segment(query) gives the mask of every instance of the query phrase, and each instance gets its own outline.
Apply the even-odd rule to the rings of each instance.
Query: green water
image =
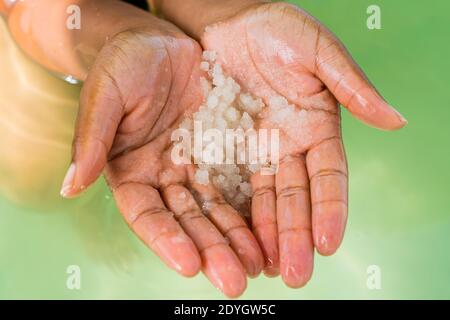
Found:
[[[394,133],[380,132],[362,125],[343,111],[345,142],[350,171],[350,215],[345,240],[339,252],[333,257],[317,257],[313,279],[305,288],[296,290],[285,287],[279,279],[260,278],[250,281],[243,298],[309,299],[314,298],[450,298],[450,199],[449,195],[450,165],[450,97],[449,88],[450,56],[449,25],[450,2],[445,0],[426,1],[390,0],[304,0],[296,2],[322,21],[341,38],[371,79],[392,105],[396,106],[410,122],[405,129]],[[5,200],[0,200],[0,298],[51,298],[74,299],[134,298],[139,299],[172,298],[223,298],[201,275],[191,279],[181,278],[167,268],[135,238],[122,221],[104,184],[100,183],[87,197],[58,207],[50,213],[21,208]],[[371,3],[381,6],[382,30],[368,30],[366,26],[366,9]],[[66,267],[77,264],[81,269],[81,290],[69,290],[66,286]],[[369,290],[366,285],[367,276],[366,269],[371,264],[381,268],[381,290]]]

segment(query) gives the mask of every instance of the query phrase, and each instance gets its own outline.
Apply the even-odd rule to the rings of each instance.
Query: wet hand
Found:
[[[207,27],[200,38],[204,49],[215,51],[225,72],[237,80],[245,89],[269,102],[272,97],[284,97],[288,103],[294,105],[299,116],[295,119],[287,118],[280,123],[267,116],[259,121],[258,127],[280,129],[281,159],[277,176],[263,176],[259,174],[252,177],[254,193],[252,203],[252,219],[253,229],[266,257],[266,274],[274,276],[280,273],[285,283],[292,287],[301,287],[310,279],[313,269],[314,247],[321,255],[331,255],[338,249],[343,237],[348,211],[347,192],[348,174],[341,133],[339,103],[346,107],[354,116],[371,126],[387,130],[399,129],[406,124],[406,120],[383,100],[335,36],[316,20],[301,9],[285,3],[265,4],[259,3]]]
[[[236,297],[244,291],[246,286],[246,275],[257,276],[263,268],[263,257],[257,241],[242,217],[213,189],[197,185],[193,178],[193,168],[189,166],[176,166],[171,160],[171,132],[177,127],[180,120],[197,109],[203,99],[200,87],[200,70],[201,50],[199,45],[168,23],[161,21],[157,29],[153,20],[151,28],[145,26],[122,32],[110,39],[99,53],[82,89],[79,112],[73,146],[73,159],[62,188],[62,195],[66,197],[76,196],[95,181],[103,171],[121,212],[132,230],[170,267],[185,276],[194,276],[201,269],[214,285],[230,297]],[[208,216],[203,214],[198,200],[209,202]]]

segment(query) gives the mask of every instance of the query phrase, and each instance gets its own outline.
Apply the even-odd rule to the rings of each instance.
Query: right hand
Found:
[[[105,168],[106,178],[112,190],[118,206],[126,221],[136,234],[169,266],[185,276],[194,276],[201,268],[214,285],[230,297],[236,297],[244,291],[246,286],[246,275],[255,276],[261,272],[264,262],[258,243],[242,217],[214,190],[199,186],[192,181],[192,166],[175,166],[170,159],[171,133],[184,116],[196,111],[202,101],[199,66],[201,58],[201,48],[197,43],[166,22],[160,21],[161,28],[141,27],[119,33],[107,42],[99,54],[83,86],[73,146],[73,160],[65,179],[61,193],[66,197],[74,197],[96,180]],[[203,201],[209,201],[211,210],[205,217],[190,190],[201,190]]]

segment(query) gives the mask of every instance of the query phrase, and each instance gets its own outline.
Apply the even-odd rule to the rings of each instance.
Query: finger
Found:
[[[279,273],[279,261],[278,238],[278,234],[276,218],[276,205],[275,182],[275,175],[261,175],[260,173],[256,173],[251,178],[251,182],[253,191],[251,212],[252,228],[255,235],[263,251],[265,259],[265,267],[264,271],[267,276],[277,276]]]
[[[138,183],[125,183],[112,190],[119,209],[130,227],[142,240],[149,247],[171,268],[185,276],[193,276],[198,273],[201,267],[201,260],[197,249],[192,241],[174,218],[172,213],[168,211],[161,199],[157,190],[150,186]]]
[[[345,106],[355,117],[370,125],[381,129],[390,130],[398,129],[404,126],[407,122],[402,115],[398,112],[385,101],[370,82],[342,44],[327,30],[323,27],[319,27],[319,31],[316,56],[316,74],[320,78],[341,104]]]
[[[340,138],[333,138],[324,141],[307,152],[307,167],[310,180],[310,187],[312,206],[312,221],[314,241],[315,246],[320,254],[325,255],[331,255],[336,251],[342,240],[345,228],[347,217],[347,201],[348,193],[347,164],[344,149]]]
[[[201,255],[203,263],[203,271],[212,283],[226,295],[230,297],[236,297],[242,294],[246,287],[246,279],[245,272],[239,260],[222,235],[211,222],[204,216],[191,193],[184,187],[180,185],[171,185],[163,189],[163,197],[168,206],[175,214],[175,216],[185,231],[191,238],[197,247]]]
[[[230,240],[230,245],[239,258],[250,277],[255,277],[259,275],[264,265],[263,255],[261,251],[260,246],[241,215],[230,205],[225,200],[221,194],[211,185],[201,185],[196,183],[192,183],[192,187],[198,193],[199,202],[203,204],[202,207],[204,212],[225,237]]]
[[[277,216],[279,235],[280,259],[280,272],[284,281],[288,286],[296,288],[304,286],[308,282],[311,277],[313,269],[313,257],[314,253],[311,229],[310,198],[309,192],[308,177],[305,165],[304,155],[299,157],[286,157],[280,163],[276,179],[277,205]]]
[[[80,105],[77,119],[73,145],[73,153],[72,162],[68,170],[61,189],[61,195],[65,197],[74,197],[96,180],[102,172],[106,164],[107,158],[113,142],[115,134],[123,114],[123,110],[122,99],[116,84],[112,78],[99,77],[102,72],[96,70],[100,66],[94,66],[89,75],[83,87],[80,98]]]

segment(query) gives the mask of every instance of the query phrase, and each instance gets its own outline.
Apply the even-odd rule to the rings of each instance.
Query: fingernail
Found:
[[[402,123],[407,124],[408,122],[403,116],[401,113],[396,110],[396,108],[394,108],[394,107],[390,105],[390,106],[397,116]]]
[[[72,163],[69,167],[67,171],[66,175],[63,181],[62,187],[60,192],[61,196],[65,198],[69,197],[70,192],[73,188],[74,178],[75,177],[76,167],[74,163]]]

